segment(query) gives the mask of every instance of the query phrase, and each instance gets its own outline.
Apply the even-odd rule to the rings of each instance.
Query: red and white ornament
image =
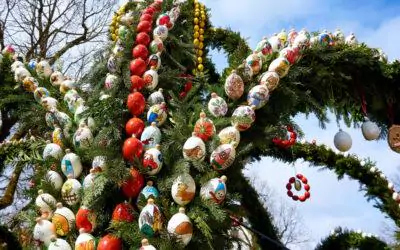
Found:
[[[182,206],[186,205],[192,201],[195,195],[196,189],[196,185],[194,180],[190,174],[185,173],[180,175],[175,179],[171,188],[171,195],[176,203]]]
[[[150,50],[151,53],[155,54],[159,52],[161,53],[164,49],[164,47],[163,43],[161,39],[154,39],[150,44],[149,46]]]
[[[135,135],[135,137],[139,138],[142,134],[145,128],[145,124],[140,118],[134,117],[133,117],[126,123],[125,128],[126,134],[129,136]]]
[[[133,75],[142,76],[144,72],[145,72],[147,67],[146,63],[143,59],[139,58],[136,58],[130,62],[130,69],[131,75]]]
[[[303,202],[310,198],[310,186],[309,186],[307,178],[301,174],[297,174],[295,177],[291,177],[288,182],[286,186],[287,190],[287,195],[295,201],[299,201]],[[302,187],[305,190],[303,194],[299,196],[294,194],[293,193],[292,187],[293,183],[295,185],[295,189],[298,191],[301,191]]]
[[[200,161],[204,160],[206,152],[206,148],[204,142],[200,139],[202,138],[197,137],[195,133],[193,132],[191,137],[187,139],[184,145],[183,146],[183,155],[185,159],[193,161]]]
[[[260,56],[255,52],[254,53],[250,55],[246,58],[246,62],[249,67],[251,68],[254,75],[258,74],[262,68],[262,60]]]
[[[149,35],[145,32],[141,32],[137,34],[136,39],[137,40],[135,40],[137,44],[142,44],[140,45],[148,46],[150,43],[151,39]]]
[[[148,58],[147,63],[148,67],[152,68],[153,66],[155,70],[158,70],[161,66],[161,56],[160,58],[161,53],[159,52],[154,54],[153,54]]]
[[[211,119],[207,118],[207,117],[205,112],[201,112],[200,115],[200,119],[196,121],[194,128],[194,132],[196,136],[200,138],[204,141],[208,141],[216,132],[216,130],[214,124]]]
[[[107,72],[106,80],[105,78],[105,83],[104,85],[106,89],[110,89],[114,87],[114,86],[118,84],[119,79],[116,75],[108,73]]]
[[[156,104],[150,107],[149,111],[147,113],[147,120],[149,123],[156,122],[156,126],[160,126],[165,123],[166,120],[168,115],[167,114],[167,109],[165,101],[160,104]]]
[[[139,91],[145,86],[145,82],[142,77],[135,75],[133,75],[130,77],[131,85],[130,91],[132,92]]]
[[[75,250],[85,250],[89,249],[93,250],[96,249],[96,240],[92,235],[88,233],[83,229],[82,229],[78,231],[80,232],[80,233],[75,242]]]
[[[260,84],[266,85],[269,91],[271,92],[277,88],[279,84],[280,77],[279,77],[278,73],[277,73],[273,71],[267,71],[261,75],[260,82]]]
[[[186,246],[190,241],[192,237],[193,233],[193,226],[191,222],[189,217],[185,214],[185,208],[181,207],[178,213],[174,214],[169,221],[167,227],[168,232],[173,235],[177,238],[179,242],[181,242]]]
[[[161,170],[163,163],[163,159],[162,154],[160,150],[161,146],[157,143],[156,147],[148,149],[145,153],[143,159],[143,167],[147,170],[146,174],[151,175],[156,175]]]
[[[230,126],[221,130],[218,135],[221,144],[230,144],[235,148],[239,145],[240,141],[240,134],[239,130],[235,127],[234,126]]]
[[[227,181],[227,177],[225,176],[220,177],[222,178],[214,178],[210,180],[201,187],[200,194],[201,197],[206,200],[211,200],[218,204],[221,204],[225,199],[227,192],[227,190],[225,182]]]
[[[289,139],[287,139],[273,138],[273,143],[278,146],[284,148],[288,148],[295,144],[296,142],[297,137],[297,133],[294,130],[292,126],[288,125],[286,128],[289,133]]]
[[[108,234],[106,235],[100,239],[99,244],[98,242],[97,250],[121,250],[123,249],[122,240],[116,237],[111,234]]]
[[[223,98],[218,96],[216,93],[213,93],[212,92],[210,101],[208,103],[208,109],[211,114],[216,117],[218,117],[225,116],[228,110],[228,107],[226,102]]]
[[[150,90],[154,90],[157,87],[158,83],[158,79],[159,79],[157,71],[156,72],[155,67],[152,67],[152,68],[144,73],[143,78],[146,88]]]
[[[132,53],[133,58],[140,58],[146,61],[149,54],[149,52],[146,46],[141,44],[138,44],[133,48]]]
[[[276,72],[279,76],[279,78],[281,78],[285,77],[288,73],[290,68],[290,64],[288,60],[287,59],[282,57],[279,57],[274,60],[273,60],[269,66],[268,71],[272,71]]]
[[[238,106],[240,107],[236,108],[232,115],[231,122],[232,126],[236,127],[239,131],[244,131],[250,128],[255,120],[256,119],[254,109],[255,111],[255,106]]]
[[[268,102],[269,98],[269,91],[267,87],[268,86],[262,85],[261,84],[255,86],[251,89],[250,90],[247,97],[247,102],[249,106],[253,106],[253,105],[258,109],[262,108]]]
[[[146,150],[156,147],[156,145],[160,144],[162,135],[161,132],[161,130],[157,127],[155,122],[152,122],[151,125],[146,127],[143,132],[140,139],[143,145]]]
[[[168,28],[164,25],[158,25],[153,31],[153,39],[159,39],[163,41],[168,37]]]
[[[223,144],[219,146],[212,152],[212,153],[210,157],[210,163],[213,168],[218,171],[224,170],[226,169],[233,164],[234,161],[236,156],[236,151],[232,144]]]
[[[43,190],[39,190],[38,193],[38,195],[35,200],[35,204],[38,209],[40,212],[43,218],[49,219],[53,216],[53,212],[56,206],[57,201],[56,200],[53,196],[47,193],[44,193]]]

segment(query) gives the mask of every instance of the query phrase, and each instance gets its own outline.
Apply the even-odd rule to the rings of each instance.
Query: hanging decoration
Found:
[[[205,157],[206,153],[206,148],[204,142],[198,137],[197,137],[195,132],[193,132],[191,137],[187,139],[187,140],[183,146],[183,154],[184,158],[193,161],[203,161]]]
[[[299,201],[303,202],[310,198],[310,186],[309,186],[307,178],[301,174],[297,174],[295,177],[291,177],[288,182],[286,186],[287,190],[287,195],[295,201]],[[293,194],[293,183],[296,191],[301,191],[302,187],[304,189],[304,193],[300,196]]]
[[[192,72],[196,75],[203,72],[204,68],[203,62],[204,56],[203,58],[204,53],[203,48],[204,50],[204,35],[207,18],[204,4],[194,1],[194,15],[193,22],[194,26],[193,35],[194,38],[193,43],[195,48],[195,52],[197,57],[196,59],[195,68]]]
[[[377,124],[371,121],[367,118],[365,118],[365,120],[361,127],[364,138],[369,141],[378,139],[381,131]]]
[[[190,241],[192,237],[193,231],[193,226],[189,218],[185,213],[185,208],[181,207],[180,209],[179,207],[179,212],[173,215],[169,221],[167,227],[168,232],[176,236],[179,242],[181,242],[186,246]]]
[[[289,125],[285,127],[289,133],[289,139],[285,139],[285,140],[278,138],[273,138],[273,143],[278,146],[284,148],[288,148],[292,146],[296,143],[297,135],[297,134],[294,130],[292,126]]]
[[[389,128],[388,135],[388,143],[391,149],[396,152],[399,153],[400,153],[400,125],[393,125]]]
[[[171,195],[177,204],[182,206],[186,205],[192,201],[195,195],[196,190],[196,186],[195,182],[193,178],[190,174],[186,173],[178,176],[174,181],[171,188]]]
[[[226,184],[227,178],[226,176],[222,176],[221,178],[214,178],[210,180],[201,187],[200,194],[203,199],[207,200],[211,200],[218,204],[221,204],[225,199],[227,192]]]
[[[149,199],[147,204],[142,210],[139,216],[139,223],[138,221],[140,231],[144,234],[149,237],[153,237],[162,229],[163,221],[162,215],[160,210],[157,205],[154,204],[154,200],[153,199]]]
[[[52,223],[54,224],[57,235],[61,236],[65,236],[74,228],[75,222],[75,214],[68,208],[63,206],[62,203],[57,203],[57,208],[54,213],[54,215],[52,218]]]
[[[351,148],[352,144],[352,140],[349,134],[346,132],[340,129],[338,133],[334,136],[334,144],[337,149],[342,152],[346,152],[347,151]]]

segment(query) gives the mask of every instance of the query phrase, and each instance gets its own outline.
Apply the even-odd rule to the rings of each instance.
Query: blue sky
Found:
[[[281,0],[277,1],[257,0],[238,1],[226,0],[203,0],[207,7],[211,9],[211,20],[214,26],[229,27],[245,36],[253,48],[264,35],[270,36],[284,28],[288,30],[292,28],[300,29],[304,27],[311,31],[327,29],[332,32],[338,27],[347,35],[351,32],[355,33],[359,41],[365,42],[372,47],[381,48],[389,57],[389,61],[400,57],[400,50],[398,46],[400,21],[400,2],[394,0],[390,1],[378,0],[351,1],[345,0]],[[311,245],[291,246],[292,249],[312,249],[321,238],[329,234],[330,230],[337,226],[341,226],[383,236],[388,233],[383,230],[383,222],[391,223],[375,208],[371,202],[367,202],[362,192],[358,192],[359,186],[358,182],[347,178],[339,181],[334,173],[327,171],[320,171],[316,168],[308,167],[308,163],[296,162],[296,169],[308,177],[312,188],[312,199],[304,203],[295,203],[312,237]],[[349,152],[364,158],[368,157],[377,162],[377,166],[390,178],[397,172],[400,165],[400,155],[393,152],[389,149],[386,140],[369,142],[364,140],[359,129],[347,128],[342,122],[341,127],[351,135],[353,140],[353,146]],[[261,162],[255,163],[247,167],[246,174],[251,175],[256,175],[269,184],[279,196],[286,198],[285,185],[289,177],[293,175],[292,167],[265,157]],[[318,144],[326,144],[333,148],[333,137],[338,130],[336,122],[329,123],[326,130],[319,129],[316,118],[311,116],[308,120],[300,114],[296,119],[306,134],[306,140],[310,141],[316,139]],[[212,57],[221,69],[226,65],[226,58],[221,54],[216,54]]]

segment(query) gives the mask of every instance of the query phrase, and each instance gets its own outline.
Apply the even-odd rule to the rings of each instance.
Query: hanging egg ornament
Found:
[[[143,158],[143,167],[147,170],[146,174],[151,175],[156,175],[161,169],[162,168],[163,160],[162,154],[160,150],[161,146],[157,144],[154,148],[151,148],[146,151]]]
[[[283,58],[287,59],[290,64],[291,65],[292,65],[298,61],[300,57],[300,52],[299,48],[295,47],[287,47],[283,49],[279,52],[279,57],[283,57]]]
[[[200,114],[200,119],[196,121],[194,128],[194,132],[197,137],[201,138],[204,142],[209,140],[216,132],[216,130],[214,124],[211,119],[207,118],[206,113],[202,112]]]
[[[148,199],[152,198],[153,199],[156,201],[157,200],[159,196],[159,192],[156,187],[153,186],[153,181],[149,180],[151,181],[147,181],[147,185],[143,188],[138,197],[137,202],[137,206],[139,209],[140,211],[147,203]]]
[[[239,131],[244,131],[250,128],[255,120],[256,119],[254,110],[256,106],[238,106],[240,107],[236,108],[232,115],[231,122],[232,126],[236,127]]]
[[[179,207],[179,212],[173,215],[169,221],[167,227],[168,232],[176,236],[179,242],[181,242],[186,246],[190,241],[192,237],[193,233],[193,226],[189,218],[185,213],[185,208],[181,207],[180,209]]]
[[[14,54],[15,53],[15,49],[10,45],[7,45],[3,48],[2,53],[5,56],[10,56]]]
[[[23,82],[24,79],[28,77],[32,77],[31,76],[30,72],[25,68],[23,67],[19,68],[17,68],[15,72],[14,79],[17,82]]]
[[[161,126],[165,122],[167,118],[166,104],[167,103],[163,102],[160,104],[156,104],[150,107],[149,111],[147,113],[147,121],[150,123],[155,122],[157,126]]]
[[[110,89],[117,85],[119,80],[117,76],[113,74],[107,73],[107,74],[104,85],[106,89]]]
[[[103,236],[98,243],[97,250],[122,250],[123,248],[122,240],[111,234],[106,234],[108,235]]]
[[[49,170],[46,175],[45,178],[45,180],[49,183],[51,183],[55,190],[59,191],[60,190],[61,190],[63,184],[63,180],[61,176],[58,172],[51,170]]]
[[[135,137],[140,138],[145,128],[145,123],[140,119],[135,117],[133,118],[132,118],[126,123],[125,128],[126,134],[129,136],[135,135]]]
[[[278,87],[280,78],[278,74],[279,73],[277,73],[273,71],[267,71],[261,75],[260,82],[260,84],[266,85],[270,93],[271,92],[273,91]]]
[[[96,170],[98,172],[104,171],[107,167],[106,162],[106,157],[104,156],[97,156],[93,158],[92,164],[92,168]]]
[[[78,211],[76,215],[76,228],[80,231],[82,230],[89,233],[89,232],[93,232],[96,226],[96,215],[94,211],[87,208],[88,207],[82,206],[81,206]]]
[[[134,210],[133,206],[126,201],[124,202],[116,205],[116,206],[113,212],[112,217],[112,221],[115,222],[133,222],[135,218],[133,214]]]
[[[31,59],[28,63],[28,68],[31,70],[35,70],[37,63],[38,62],[34,59]],[[1,54],[0,56],[1,58]]]
[[[51,74],[50,79],[50,81],[53,86],[60,86],[61,84],[64,80],[64,75],[59,71],[55,71]]]
[[[75,113],[78,107],[84,104],[84,100],[80,97],[78,93],[75,89],[70,89],[72,90],[68,90],[64,96],[64,101],[67,105],[70,112]]]
[[[15,71],[19,68],[24,68],[24,64],[23,63],[19,61],[16,61],[12,63],[11,66],[11,72],[15,73]]]
[[[131,93],[128,95],[127,104],[128,109],[133,116],[139,116],[144,112],[145,108],[145,99],[143,95],[139,92],[137,91],[133,93]]]
[[[25,90],[29,92],[34,92],[39,85],[38,81],[33,77],[25,77],[23,81],[22,80],[22,85]]]
[[[370,121],[367,117],[361,127],[364,138],[369,141],[378,139],[380,135],[381,131],[377,124],[371,121]]]
[[[228,106],[226,102],[223,98],[218,96],[216,93],[213,93],[212,92],[210,101],[208,103],[208,109],[211,114],[216,117],[220,117],[225,116],[228,110]]]
[[[240,134],[239,130],[235,127],[234,126],[230,126],[221,130],[218,135],[221,144],[230,144],[235,148],[239,145],[240,141]]]
[[[146,63],[143,59],[139,58],[136,58],[130,62],[130,69],[131,75],[133,75],[142,76],[143,74],[146,70]]]
[[[269,91],[266,85],[255,85],[249,92],[247,98],[247,102],[249,106],[253,106],[253,105],[258,109],[262,108],[268,102],[269,98]]]
[[[400,126],[398,125],[393,125],[389,128],[387,137],[388,143],[391,149],[395,152],[400,153]]]
[[[123,57],[125,48],[123,44],[120,40],[118,40],[115,45],[112,51],[114,55],[118,58],[119,58]]]
[[[79,105],[76,109],[74,115],[74,120],[77,124],[81,124],[80,123],[83,118],[83,114],[87,109],[88,111],[88,107],[84,105]]]
[[[358,45],[358,41],[354,33],[351,33],[350,35],[345,38],[345,42],[348,46],[349,45],[353,46]]]
[[[123,155],[124,159],[131,162],[134,161],[135,158],[138,158],[137,159],[141,157],[143,152],[143,145],[141,141],[134,136],[136,135],[132,135],[132,137],[126,139],[123,145],[122,152],[123,150]]]
[[[150,55],[147,61],[148,68],[149,67],[151,68],[154,67],[154,70],[158,70],[161,66],[161,62],[160,53],[159,51],[158,53]]]
[[[82,148],[87,148],[91,146],[94,140],[93,135],[91,131],[86,124],[82,123],[76,131],[73,137],[73,142],[75,147]]]
[[[143,78],[146,88],[150,90],[154,90],[157,87],[158,83],[158,74],[154,67],[152,67],[152,68],[144,73]]]
[[[44,193],[43,190],[39,190],[38,193],[38,195],[35,200],[35,204],[38,209],[43,217],[47,219],[49,219],[51,218],[53,214],[53,211],[56,207],[57,200],[51,195],[47,193]]]
[[[163,89],[161,88],[159,88],[158,91],[152,93],[148,98],[148,102],[150,106],[152,106],[156,104],[162,104],[160,103],[165,102],[165,99],[163,95]]]
[[[301,51],[305,49],[309,46],[310,40],[309,34],[303,29],[304,30],[300,31],[294,40],[293,45],[292,47],[296,47],[300,49]]]
[[[225,87],[225,92],[230,99],[235,100],[239,99],[243,94],[244,92],[244,83],[241,77],[237,74],[235,70],[226,78],[224,89]]]
[[[52,75],[52,70],[50,64],[45,60],[41,60],[36,66],[36,72],[39,76],[44,77],[50,77],[51,73]]]
[[[54,143],[52,143],[48,140],[47,142],[46,140],[46,145],[43,151],[43,159],[45,160],[51,157],[57,159],[61,159],[63,155],[63,153],[62,148],[58,145]]]
[[[195,195],[196,189],[196,185],[194,180],[190,174],[186,173],[179,175],[174,181],[171,188],[171,195],[176,203],[182,206],[186,205],[192,201]]]
[[[52,218],[52,223],[54,224],[56,231],[57,235],[61,236],[65,236],[70,232],[71,232],[75,225],[75,214],[68,208],[63,206],[62,203],[57,203],[57,208],[54,213],[54,215]]]
[[[253,53],[246,58],[246,62],[248,66],[250,66],[254,75],[258,74],[262,68],[262,62],[261,58],[257,53]]]
[[[80,233],[75,242],[75,246],[74,250],[92,250],[96,249],[96,240],[92,235],[88,233],[83,229],[82,229],[78,231]]]
[[[222,176],[221,178],[214,178],[210,180],[201,187],[200,194],[201,198],[207,200],[211,200],[218,204],[221,204],[224,200],[226,196],[227,192],[226,184],[227,178],[226,176]]]
[[[37,87],[34,92],[34,97],[36,101],[40,103],[42,99],[50,96],[50,93],[46,88],[42,87]]]
[[[159,15],[156,21],[156,24],[159,25],[164,25],[169,29],[171,29],[173,25],[171,24],[171,20],[170,16],[166,13],[162,13],[164,14]]]
[[[150,245],[147,239],[143,239],[141,242],[142,246],[138,249],[141,250],[158,250],[152,245]]]
[[[212,152],[212,153],[210,157],[210,163],[213,168],[218,171],[224,170],[226,169],[233,164],[234,161],[236,156],[236,151],[234,146],[230,144],[223,144],[219,146]]]
[[[52,139],[53,143],[54,143],[60,146],[61,147],[63,147],[63,142],[62,144],[63,138],[63,133],[61,128],[57,125],[55,125],[54,131],[52,133]]]
[[[157,144],[160,144],[162,135],[160,129],[157,127],[155,122],[152,122],[150,126],[146,127],[143,132],[140,139],[146,151],[147,150],[156,147]]]
[[[184,145],[183,146],[183,155],[185,159],[193,161],[203,161],[205,157],[206,152],[206,148],[204,143],[201,138],[197,137],[195,133],[193,132],[191,137],[187,139]]]
[[[156,54],[156,53],[161,52],[164,50],[164,46],[162,40],[160,39],[152,39],[154,40],[150,43],[149,48],[151,53]]]
[[[108,60],[107,63],[107,67],[109,72],[114,73],[116,73],[118,70],[118,62],[117,58],[113,55],[111,55]]]
[[[147,47],[145,45],[139,44],[133,48],[132,53],[133,58],[140,58],[144,60],[146,60],[148,56],[149,53]]]
[[[288,34],[288,45],[291,47],[293,47],[294,42],[296,37],[297,37],[298,33],[293,29],[291,29]]]
[[[121,187],[123,192],[126,197],[131,198],[136,198],[139,194],[144,185],[144,178],[142,174],[137,170],[131,167],[130,172],[131,176],[126,180],[123,182]]]
[[[77,154],[73,153],[72,153],[70,149],[66,149],[65,152],[66,153],[61,162],[61,169],[64,175],[68,177],[70,175],[74,178],[75,178],[79,177],[82,172],[83,167],[80,158]]]
[[[278,33],[277,37],[279,38],[281,42],[283,47],[287,44],[288,38],[288,34],[287,34],[285,29],[282,29],[280,33]]]
[[[65,79],[67,80],[64,80],[61,84],[59,89],[62,94],[65,94],[68,90],[75,89],[77,88],[77,84],[76,81],[69,79]]]
[[[160,210],[158,206],[154,204],[154,200],[153,199],[149,199],[147,204],[142,210],[139,216],[139,220],[138,222],[140,231],[148,237],[152,237],[156,235],[162,228],[163,222],[163,218]]]
[[[81,197],[80,193],[82,186],[79,181],[73,178],[71,177],[73,176],[68,176],[68,180],[63,184],[61,191],[62,198],[64,202],[71,206],[76,204],[80,202]]]
[[[146,33],[145,32],[141,32],[137,34],[136,39],[137,40],[135,40],[137,44],[141,44],[145,46],[148,46],[149,45],[151,40],[150,36]]]
[[[41,104],[46,110],[57,109],[58,103],[58,102],[55,98],[49,97],[42,97],[41,102]]]
[[[121,41],[126,42],[130,34],[130,30],[125,25],[121,25],[120,27],[119,25],[118,32],[118,37]]]
[[[36,223],[34,228],[33,231],[33,239],[38,242],[43,243],[46,248],[50,245],[52,237],[55,235],[55,228],[53,224],[49,221],[40,217],[36,219]]]
[[[281,78],[285,77],[288,73],[290,68],[290,64],[288,60],[286,58],[282,57],[277,57],[279,58],[274,59],[269,66],[268,71],[272,71],[277,73],[279,76],[279,78]]]
[[[345,41],[345,37],[343,33],[340,29],[336,29],[336,30],[333,35],[334,40],[336,43],[343,44]]]
[[[54,234],[53,236],[47,250],[72,250],[71,246],[69,244],[66,240],[59,238],[57,238]]]
[[[346,132],[340,129],[338,133],[334,136],[334,144],[337,149],[342,152],[346,152],[347,151],[351,148],[352,144],[352,140],[350,135]]]
[[[270,43],[269,43],[267,38],[265,36],[257,45],[255,51],[255,52],[259,53],[260,52],[264,55],[268,55],[273,53],[272,47]]]
[[[282,49],[284,45],[282,41],[277,35],[278,34],[274,34],[273,36],[268,39],[269,44],[270,44],[273,51],[274,52],[278,52]]]
[[[87,175],[85,177],[83,181],[83,189],[86,190],[92,188],[93,188],[95,179],[97,176],[97,171],[94,169],[90,169],[90,173]]]
[[[144,82],[143,78],[136,75],[132,75],[130,78],[131,84],[130,91],[132,92],[139,91],[145,86],[145,82]]]
[[[168,37],[168,28],[164,25],[158,25],[153,31],[153,39],[159,39],[163,41]]]

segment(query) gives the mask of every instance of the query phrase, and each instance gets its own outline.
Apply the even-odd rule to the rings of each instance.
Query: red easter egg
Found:
[[[139,44],[135,46],[132,51],[132,56],[135,58],[140,58],[144,60],[146,60],[148,56],[149,53],[147,47],[145,45]]]
[[[152,22],[153,18],[153,16],[151,14],[143,13],[140,18],[140,21],[145,21]]]
[[[180,98],[182,99],[186,97],[187,93],[183,91],[183,92],[180,93]]]
[[[295,201],[299,200],[299,197],[296,195],[295,195],[291,198]]]
[[[154,7],[150,7],[146,8],[143,12],[143,14],[146,14],[153,15],[155,11],[156,11]]]
[[[292,186],[289,182],[286,186],[287,190],[291,190]]]
[[[162,2],[153,2],[150,6],[152,9],[153,7],[156,12],[162,11],[161,10],[161,8]]]
[[[130,62],[130,69],[131,75],[133,75],[142,76],[146,70],[146,63],[143,59],[139,58],[136,58]]]
[[[168,15],[164,15],[158,19],[158,25],[168,25],[170,22],[170,16]]]
[[[122,222],[120,221],[127,222],[133,222],[135,218],[133,214],[134,209],[132,205],[127,202],[125,202],[117,205],[114,210],[112,216],[112,220],[115,221]]]
[[[309,191],[310,190],[310,186],[308,184],[304,184],[304,186],[303,186],[306,191]]]
[[[289,180],[289,183],[294,183],[295,182],[295,178],[293,177],[292,176]]]
[[[97,250],[122,250],[122,240],[110,234],[108,234],[106,235],[100,239],[99,244],[98,242]]]
[[[136,135],[135,136],[136,138],[140,138],[141,135],[144,130],[145,126],[145,124],[141,119],[134,117],[135,118],[131,118],[126,124],[125,129],[128,136]]]
[[[192,86],[192,81],[191,83],[190,81],[186,83],[184,87],[184,91],[187,92],[189,92],[191,90]]]
[[[289,190],[288,192],[287,190],[287,194],[289,197],[293,197],[293,192]]]
[[[76,226],[79,231],[82,227],[83,228],[85,232],[89,233],[93,231],[95,227],[96,216],[94,212],[83,206],[81,206],[76,215]]]
[[[309,193],[308,191],[304,193],[304,195],[307,199],[310,198],[310,191]]]
[[[130,78],[131,82],[131,87],[130,91],[133,92],[135,90],[140,90],[144,87],[145,83],[143,79],[140,77],[136,75],[132,75]]]
[[[299,201],[304,202],[306,199],[307,198],[303,195],[301,196],[299,196]]]
[[[133,168],[132,167],[130,171],[131,175],[132,176],[122,184],[122,190],[125,196],[127,196],[129,198],[136,198],[139,194],[144,185],[144,179],[143,175],[140,174],[140,172]]]
[[[145,32],[141,32],[137,34],[136,38],[136,42],[137,44],[141,44],[147,46],[149,45],[151,40],[150,36],[146,33]]]
[[[139,92],[135,92],[128,95],[127,104],[127,106],[130,112],[133,116],[137,116],[141,115],[144,112],[145,108],[145,99],[143,95]]]
[[[151,22],[147,21],[140,21],[137,27],[137,32],[144,32],[148,33],[151,32]]]
[[[302,179],[303,177],[303,175],[302,174],[298,174],[295,176],[299,179]]]
[[[307,178],[303,176],[301,179],[301,181],[305,184],[309,183],[308,182],[308,179]]]
[[[126,139],[123,145],[123,156],[125,160],[132,161],[135,159],[133,158],[140,158],[143,152],[143,146],[142,142],[133,136],[133,137]]]

